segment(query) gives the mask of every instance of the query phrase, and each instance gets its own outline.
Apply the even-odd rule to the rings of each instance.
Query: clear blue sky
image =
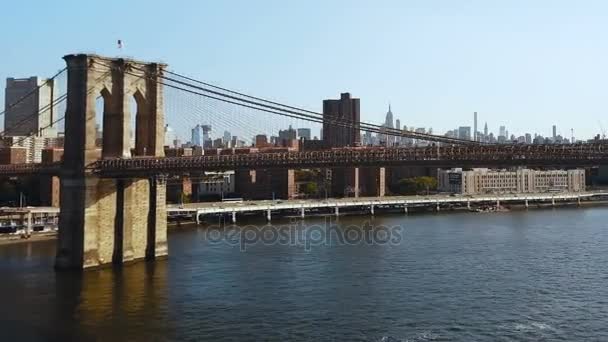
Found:
[[[437,133],[472,123],[472,112],[479,112],[480,130],[486,120],[495,133],[500,125],[506,125],[511,133],[537,132],[550,136],[552,123],[558,124],[558,132],[568,137],[573,127],[577,137],[588,136],[599,132],[598,120],[608,129],[608,1],[514,0],[422,0],[418,1],[398,0],[355,1],[327,0],[287,1],[283,0],[229,1],[85,1],[8,1],[2,4],[0,74],[2,88],[7,76],[49,75],[63,67],[62,55],[75,52],[93,52],[115,56],[117,38],[125,41],[126,53],[139,59],[167,61],[173,70],[221,85],[319,111],[322,99],[336,97],[345,90],[361,98],[363,121],[382,122],[389,100],[396,117],[409,126],[432,126]]]

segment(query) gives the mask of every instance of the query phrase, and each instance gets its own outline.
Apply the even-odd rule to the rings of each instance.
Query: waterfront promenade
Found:
[[[402,211],[406,215],[409,211],[426,210],[443,211],[457,208],[472,210],[499,210],[505,206],[519,205],[525,208],[532,206],[559,206],[565,204],[579,204],[608,200],[608,192],[599,191],[575,193],[550,193],[483,195],[468,196],[462,195],[396,196],[331,199],[264,200],[259,201],[219,202],[190,203],[181,205],[167,205],[167,215],[170,220],[179,220],[195,221],[198,225],[207,217],[218,216],[227,217],[229,221],[236,223],[239,216],[259,215],[264,216],[269,222],[274,217],[302,217],[317,215],[339,215],[353,213],[374,215],[378,210]],[[3,207],[0,211],[0,222],[4,228],[9,225],[14,226],[13,232],[28,235],[38,230],[47,232],[56,230],[59,208],[52,207],[23,207],[19,208]],[[43,225],[48,227],[41,229]]]
[[[608,192],[598,191],[591,192],[563,193],[512,194],[472,195],[457,195],[399,196],[349,198],[335,199],[277,200],[230,202],[191,203],[180,205],[170,205],[167,209],[169,217],[194,217],[197,223],[201,222],[205,215],[229,215],[232,222],[237,222],[237,215],[258,213],[265,215],[267,220],[271,220],[273,215],[296,215],[304,218],[310,213],[329,213],[340,215],[341,210],[367,210],[371,215],[375,214],[376,209],[401,209],[404,214],[415,208],[431,208],[438,211],[444,209],[457,207],[471,209],[483,206],[498,208],[503,204],[528,206],[540,204],[556,206],[567,203],[580,204],[584,202],[608,198]]]

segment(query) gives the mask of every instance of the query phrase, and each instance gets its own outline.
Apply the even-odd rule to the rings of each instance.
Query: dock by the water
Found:
[[[274,215],[284,215],[305,217],[310,214],[315,214],[319,213],[340,215],[341,211],[351,210],[366,211],[373,216],[378,209],[401,210],[405,215],[411,210],[428,208],[439,211],[457,207],[472,210],[482,207],[499,209],[504,205],[521,205],[527,208],[534,205],[550,205],[555,206],[569,203],[576,204],[595,200],[608,199],[608,192],[600,191],[596,192],[558,193],[482,195],[444,195],[410,196],[369,197],[336,199],[288,200],[196,203],[185,204],[180,206],[168,206],[168,217],[191,217],[199,224],[206,216],[229,215],[231,222],[236,222],[239,215],[257,214],[264,215],[269,222]]]
[[[241,217],[253,215],[264,216],[269,222],[274,217],[304,217],[316,215],[339,215],[355,213],[373,215],[381,211],[401,212],[406,215],[411,211],[431,210],[438,211],[458,209],[467,209],[471,211],[494,211],[509,206],[517,205],[526,208],[536,206],[560,206],[566,204],[580,205],[582,203],[590,203],[608,200],[608,192],[595,191],[593,192],[484,195],[469,196],[453,195],[405,196],[369,197],[335,199],[277,200],[192,203],[180,205],[167,205],[168,220],[193,221],[198,224],[210,217],[222,217],[234,223]],[[59,207],[24,207],[16,208],[2,207],[0,211],[0,234],[27,237],[35,233],[54,233],[58,230]]]
[[[56,231],[58,227],[59,208],[53,207],[2,207],[0,210],[0,233],[9,234],[22,234],[28,236],[35,232],[40,232],[44,231],[49,232]]]

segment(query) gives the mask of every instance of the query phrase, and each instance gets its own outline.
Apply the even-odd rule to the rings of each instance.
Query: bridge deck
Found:
[[[329,150],[262,153],[238,153],[213,155],[171,157],[148,157],[116,158],[97,160],[86,167],[89,171],[105,177],[145,177],[161,174],[180,174],[192,172],[245,169],[285,168],[289,169],[370,166],[400,166],[407,165],[433,167],[499,167],[522,166],[535,167],[539,166],[562,167],[592,166],[608,164],[608,145],[601,143],[595,144],[539,145],[444,146],[379,148],[338,148]],[[20,164],[0,165],[0,176],[53,174],[57,175],[70,170],[60,162],[48,164]]]

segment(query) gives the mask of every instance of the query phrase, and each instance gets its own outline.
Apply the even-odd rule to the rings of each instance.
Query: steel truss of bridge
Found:
[[[374,147],[344,148],[316,151],[238,153],[229,154],[175,157],[143,157],[100,159],[87,166],[88,170],[103,177],[147,177],[162,174],[179,174],[193,172],[239,169],[267,169],[274,168],[301,169],[305,168],[387,166],[462,167],[506,167],[517,166],[540,167],[563,167],[594,166],[608,163],[608,144],[573,144],[571,145],[488,145],[466,146],[440,146],[397,148],[378,148]],[[0,165],[0,175],[9,176],[45,174],[52,175],[60,175],[63,169],[61,163],[43,164],[20,164]]]

